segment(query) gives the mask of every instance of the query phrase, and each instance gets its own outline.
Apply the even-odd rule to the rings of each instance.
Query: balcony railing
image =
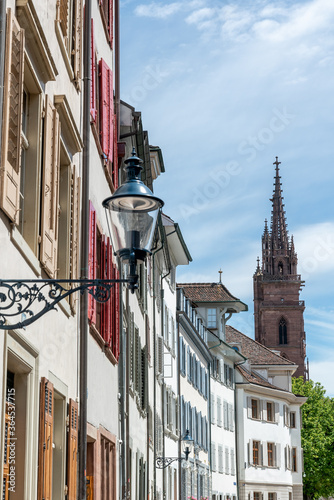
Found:
[[[294,281],[299,282],[303,280],[301,280],[301,276],[300,274],[292,275],[283,275],[279,274],[275,275],[268,275],[264,274],[263,276],[262,274],[262,280],[265,281]]]

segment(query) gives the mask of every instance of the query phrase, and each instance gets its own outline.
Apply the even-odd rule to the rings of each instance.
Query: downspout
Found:
[[[179,408],[181,408],[181,397],[180,390],[181,386],[180,365],[180,334],[179,321],[177,321],[177,350],[178,354],[177,359],[177,371],[178,375],[177,380],[177,392],[178,396]],[[179,460],[178,467],[178,487],[179,491],[178,494],[178,498],[181,499],[182,495],[181,474],[182,470],[181,466],[182,462]],[[181,431],[181,410],[178,414],[179,422],[177,423],[180,435],[180,439],[178,441],[178,457],[181,457],[181,438],[182,440]]]
[[[162,383],[161,402],[162,420],[163,438],[162,445],[163,443],[162,456],[165,460],[165,393],[164,372],[163,368],[162,377]],[[161,331],[164,336],[164,291],[162,288],[162,282],[163,278],[161,277],[160,297],[161,303]],[[166,496],[165,484],[166,482],[166,467],[163,470],[163,482],[162,480],[163,497],[165,500]]]
[[[88,279],[89,249],[89,175],[90,153],[90,100],[91,78],[91,59],[90,55],[91,35],[91,0],[86,0],[85,6],[83,48],[83,142],[84,148],[83,152],[82,173],[82,204],[81,233],[81,247],[80,258],[81,268],[80,279]],[[79,353],[80,357],[79,422],[79,485],[78,500],[86,500],[86,473],[87,451],[87,401],[88,397],[87,390],[88,350],[88,293],[86,290],[80,297],[79,309],[80,313],[80,325],[79,334],[80,342]]]
[[[234,381],[234,406],[235,410],[234,415],[235,439],[235,446],[236,454],[235,452],[236,464],[236,476],[237,496],[237,500],[240,500],[239,493],[240,488],[239,487],[239,477],[238,470],[239,472],[238,464],[239,460],[238,447],[238,438],[237,421],[238,423],[237,416],[237,393],[236,384]],[[234,370],[235,370],[237,366],[244,364],[247,361],[245,360],[238,363],[234,364]]]
[[[124,329],[123,318],[123,303],[122,284],[114,284],[119,287],[120,307],[119,329],[120,333],[120,354],[118,367],[119,383],[119,402],[120,424],[120,439],[119,448],[120,458],[119,477],[120,481],[119,496],[121,500],[126,498],[127,491],[126,490],[126,466],[126,462],[128,441],[126,432],[127,418],[126,404],[127,404],[126,398],[127,392],[127,344],[126,333]],[[123,269],[118,261],[120,272],[120,278],[123,279]],[[128,294],[126,290],[126,305],[127,303]],[[127,329],[129,330],[129,325],[127,325]]]
[[[114,50],[115,54],[115,100],[117,123],[117,140],[120,136],[120,13],[119,0],[114,0],[115,4],[114,10],[115,28]]]
[[[2,142],[3,110],[3,104],[4,82],[4,77],[5,55],[6,31],[6,0],[0,0],[0,150],[1,152]]]

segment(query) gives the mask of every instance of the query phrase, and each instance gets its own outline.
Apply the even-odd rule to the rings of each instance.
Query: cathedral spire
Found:
[[[272,199],[271,198],[272,204],[271,231],[271,235],[274,248],[279,249],[288,249],[288,233],[286,223],[286,218],[284,208],[282,192],[280,178],[279,165],[282,163],[278,161],[278,157],[276,157],[276,161],[273,163],[275,166],[275,174],[274,191]]]

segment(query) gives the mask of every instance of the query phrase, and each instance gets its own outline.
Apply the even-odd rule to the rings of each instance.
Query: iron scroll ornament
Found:
[[[129,278],[127,279],[101,280],[96,279],[60,280],[48,279],[42,280],[0,280],[0,329],[5,330],[11,330],[28,326],[34,322],[50,310],[57,310],[56,305],[62,300],[74,293],[79,292],[82,294],[86,291],[99,303],[106,303],[110,298],[112,289],[116,283],[129,283]],[[14,318],[16,321],[18,316],[22,318],[15,323],[7,323],[7,319]],[[37,305],[38,312],[34,312],[32,307]],[[70,288],[65,287],[70,284]]]
[[[179,461],[186,460],[186,458],[184,457],[174,457],[176,458],[170,457],[157,457],[156,460],[156,468],[161,469],[167,468],[171,463],[175,461]]]

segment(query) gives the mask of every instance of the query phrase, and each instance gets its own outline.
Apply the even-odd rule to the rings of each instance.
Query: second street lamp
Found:
[[[188,461],[189,454],[191,453],[194,445],[194,441],[190,434],[189,430],[187,429],[185,433],[185,434],[181,440],[182,446],[182,450],[185,455],[185,457],[157,457],[156,460],[156,468],[163,469],[168,467],[172,462],[176,461],[180,461],[184,460]]]

